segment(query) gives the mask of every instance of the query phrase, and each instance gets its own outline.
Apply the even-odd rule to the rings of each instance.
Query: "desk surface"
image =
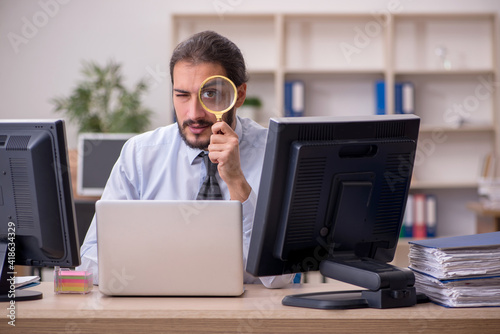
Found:
[[[44,292],[43,300],[16,302],[16,328],[8,326],[8,319],[5,315],[1,317],[0,333],[56,333],[122,333],[193,333],[197,332],[210,333],[291,333],[295,332],[308,333],[330,332],[367,333],[393,333],[397,332],[428,333],[498,333],[500,326],[500,308],[484,308],[450,309],[429,303],[407,308],[391,309],[320,310],[282,306],[281,301],[282,297],[289,294],[346,289],[352,289],[352,286],[336,282],[329,284],[297,284],[285,289],[269,290],[260,285],[246,285],[246,291],[242,297],[197,298],[191,297],[180,298],[176,297],[104,297],[95,287],[92,293],[85,295],[56,295],[52,292],[53,283],[45,282],[32,289]],[[0,308],[5,314],[8,303],[0,303]]]

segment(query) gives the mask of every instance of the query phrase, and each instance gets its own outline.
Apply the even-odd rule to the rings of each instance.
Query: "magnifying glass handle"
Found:
[[[221,122],[222,120],[222,116],[217,115],[216,118],[216,122]],[[219,130],[217,133],[218,134],[222,134],[222,131]]]

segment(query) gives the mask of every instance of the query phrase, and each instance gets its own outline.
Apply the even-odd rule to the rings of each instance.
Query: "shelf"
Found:
[[[420,133],[434,132],[438,131],[447,132],[455,132],[459,133],[464,132],[490,132],[494,133],[495,129],[493,125],[469,125],[467,124],[459,127],[443,126],[430,125],[420,124]]]
[[[304,82],[305,90],[305,106],[304,116],[358,116],[371,115],[375,113],[374,81],[383,78],[382,74],[376,74],[358,73],[355,75],[344,73],[331,74],[331,73],[306,73],[302,74],[286,74],[286,80],[300,80]]]
[[[290,74],[295,75],[308,75],[312,74],[317,75],[334,75],[338,74],[361,75],[377,75],[384,76],[384,69],[360,68],[285,68],[285,76]]]
[[[473,188],[477,188],[477,181],[465,181],[457,180],[455,181],[449,181],[445,182],[435,181],[416,181],[411,183],[410,188],[412,190],[418,190],[441,189],[460,189]]]
[[[415,159],[413,174],[415,182],[413,186],[420,188],[464,188],[477,187],[477,178],[480,173],[482,161],[490,152],[494,150],[493,143],[495,132],[474,132],[470,131],[460,132],[453,131],[449,132],[424,132],[420,134]]]
[[[444,75],[440,76],[436,75],[428,76],[419,75],[415,76],[400,76],[395,79],[399,81],[410,81],[415,88],[414,102],[415,108],[415,113],[421,117],[421,124],[431,124],[436,127],[451,128],[455,128],[463,122],[468,125],[475,125],[494,124],[495,114],[495,99],[494,76],[490,74],[486,75],[457,75]]]
[[[445,76],[478,75],[489,75],[494,74],[494,69],[477,69],[454,69],[450,70],[440,69],[396,69],[394,73],[397,76],[406,76],[404,75],[413,76]]]
[[[443,13],[428,12],[424,13],[399,13],[394,15],[394,18],[396,21],[401,20],[438,20],[442,21],[453,20],[472,20],[470,19],[479,20],[491,20],[495,18],[495,14],[490,12],[452,13]]]

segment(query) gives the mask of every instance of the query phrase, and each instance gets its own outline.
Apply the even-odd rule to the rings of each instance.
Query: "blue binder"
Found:
[[[381,80],[375,82],[375,87],[376,107],[376,114],[378,115],[382,115],[386,113],[385,92],[385,81]]]
[[[394,110],[395,114],[408,114],[414,112],[414,95],[413,97],[414,87],[411,82],[396,82],[394,88],[395,101]],[[385,87],[385,80],[379,80],[375,82],[375,86],[376,114],[381,115],[386,114]]]
[[[403,98],[402,93],[403,87],[403,83],[399,82],[396,82],[395,85],[395,114],[403,114]]]
[[[305,93],[304,82],[299,80],[293,80],[291,81],[286,81],[285,84],[284,98],[285,98],[284,104],[285,110],[285,117],[298,117],[303,116],[304,112],[304,103]]]

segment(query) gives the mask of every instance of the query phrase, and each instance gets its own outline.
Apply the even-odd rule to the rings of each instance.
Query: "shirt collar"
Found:
[[[202,150],[196,148],[192,148],[188,146],[183,142],[187,149],[187,156],[189,161],[191,165],[195,162],[194,161],[199,155],[202,151]],[[236,123],[235,132],[238,136],[239,140],[240,143],[242,139],[242,125],[239,119],[239,117],[236,117]]]
[[[196,148],[192,148],[188,146],[184,143],[184,144],[187,149],[187,154],[188,160],[192,166],[193,162],[194,164],[194,161],[199,155],[202,151],[202,150]]]

